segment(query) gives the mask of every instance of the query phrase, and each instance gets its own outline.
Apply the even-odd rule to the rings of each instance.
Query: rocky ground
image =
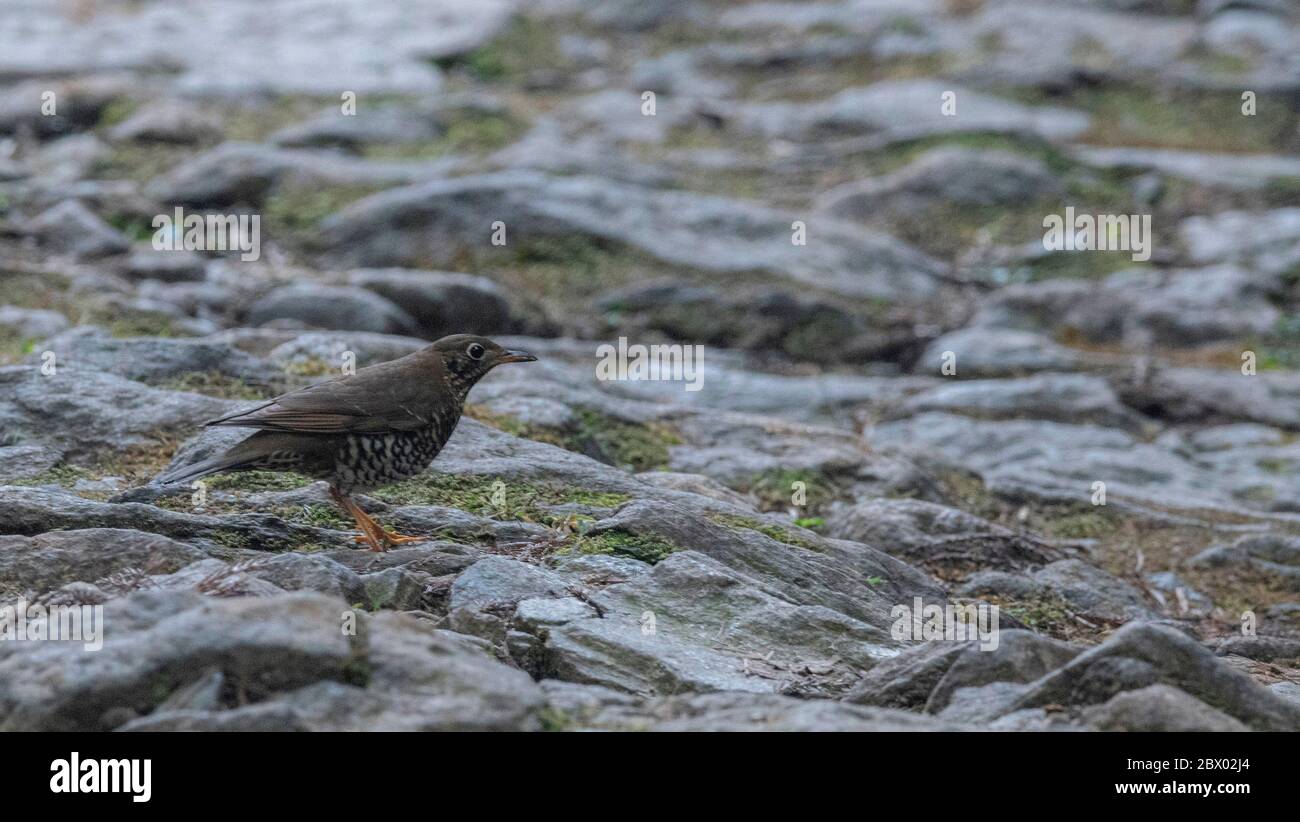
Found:
[[[901,729],[1300,730],[1300,17],[1285,0],[852,0],[812,3],[545,0],[518,14],[506,0],[2,2],[0,18],[0,593],[5,601],[104,605],[106,645],[0,641],[0,729]],[[164,494],[148,481],[170,462],[197,459],[241,432],[199,432],[199,423],[252,401],[467,330],[537,352],[539,363],[499,369],[473,391],[467,417],[429,473],[363,499],[381,522],[431,540],[382,555],[359,550],[323,485],[272,473],[214,477],[203,496]],[[618,339],[705,344],[704,387],[595,379],[596,345]],[[153,249],[151,220],[174,209],[262,216],[262,257]],[[1087,213],[1152,215],[1153,253],[1044,251],[1043,218],[1068,206]],[[892,608],[915,601],[1000,606],[1001,644],[894,639]]]

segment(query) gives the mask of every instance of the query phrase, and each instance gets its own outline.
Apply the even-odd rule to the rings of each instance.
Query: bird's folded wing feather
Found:
[[[377,433],[407,431],[429,426],[438,406],[430,394],[433,387],[427,379],[412,379],[409,373],[394,373],[390,367],[396,363],[386,363],[359,371],[354,375],[332,380],[280,396],[260,406],[230,414],[208,422],[208,426],[232,426],[316,434]]]

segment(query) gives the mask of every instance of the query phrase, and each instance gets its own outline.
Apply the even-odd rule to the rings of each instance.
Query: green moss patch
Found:
[[[1244,349],[1257,352],[1257,370],[1300,370],[1300,314],[1294,314],[1281,319],[1271,333],[1244,345]]]
[[[0,331],[0,365],[7,365],[19,362],[35,350],[35,346],[40,340],[33,338],[24,338],[13,335],[6,335]]]
[[[602,554],[626,557],[653,564],[664,559],[680,547],[656,537],[617,530],[609,530],[590,534],[577,535],[571,544],[555,552],[559,554]]]
[[[707,517],[714,522],[729,528],[753,530],[779,542],[821,552],[821,546],[775,524],[757,519],[735,515],[711,513]]]
[[[299,237],[314,232],[324,219],[352,203],[384,189],[383,185],[373,184],[331,185],[303,185],[286,183],[277,186],[266,199],[262,211],[270,231],[276,231]]]
[[[622,420],[590,408],[575,408],[575,422],[562,428],[526,424],[508,415],[496,414],[481,406],[468,406],[465,413],[476,419],[513,435],[549,443],[634,472],[660,469],[669,465],[669,447],[683,443],[681,437],[668,425],[657,422],[638,423]]]
[[[440,474],[424,474],[412,479],[377,490],[373,496],[393,505],[435,505],[454,508],[500,520],[517,520],[553,524],[565,518],[546,511],[548,507],[568,504],[607,508],[617,507],[631,498],[625,494],[592,491],[550,483],[529,484],[518,482],[507,482],[494,477],[467,476]]]
[[[558,71],[568,68],[569,64],[558,45],[558,33],[550,22],[518,15],[499,35],[490,42],[468,53],[435,60],[435,64],[444,71],[463,74],[482,82],[521,82],[534,72],[549,70]]]
[[[363,151],[363,156],[377,160],[412,160],[433,159],[450,154],[487,154],[512,143],[526,130],[526,124],[510,114],[467,110],[452,119],[445,133],[436,139],[420,142],[367,145]]]
[[[106,450],[86,455],[72,462],[61,463],[33,477],[13,483],[23,485],[57,485],[69,490],[81,480],[92,481],[114,476],[122,480],[122,487],[130,487],[143,484],[157,474],[169,463],[179,444],[179,440],[170,432],[158,431],[152,433],[153,442],[137,444],[118,449]],[[117,492],[107,491],[82,492],[83,497],[93,499],[106,499]]]
[[[311,484],[313,480],[303,475],[287,472],[255,471],[236,471],[217,474],[204,479],[210,489],[254,492],[271,491],[286,491],[301,488]]]
[[[1132,252],[1122,251],[1062,251],[1048,254],[1026,263],[1014,278],[1020,281],[1036,281],[1052,279],[1100,280],[1120,270],[1147,268],[1147,264],[1132,261]]]
[[[807,469],[774,469],[755,476],[743,490],[758,498],[760,511],[785,511],[798,506],[805,516],[815,516],[821,513],[823,508],[838,498],[842,492],[839,481],[828,473]],[[798,487],[803,488],[804,504],[795,506],[794,496]]]
[[[253,103],[242,100],[234,100],[213,105],[213,109],[221,124],[225,140],[230,141],[262,143],[274,133],[289,126],[295,125],[315,116],[325,109],[331,109],[337,113],[341,112],[342,100],[340,96],[322,97],[289,95],[266,98],[255,98]],[[359,108],[369,105],[378,105],[381,101],[378,96],[366,95],[359,100]]]
[[[162,382],[159,387],[171,390],[191,392],[228,399],[249,400],[264,399],[268,397],[266,390],[238,378],[229,376],[216,371],[188,372]]]
[[[1097,145],[1132,147],[1159,147],[1216,152],[1285,153],[1296,130],[1297,116],[1292,105],[1265,95],[1259,100],[1255,116],[1244,116],[1240,91],[1179,90],[1150,88],[1119,84],[1109,84],[1089,87],[1077,86],[1062,94],[1048,94],[1035,90],[1017,90],[1008,93],[1032,103],[1056,105],[1084,110],[1092,116],[1093,126],[1080,141]]]
[[[1045,518],[1043,530],[1050,536],[1065,539],[1098,539],[1111,533],[1119,526],[1116,518],[1099,506],[1094,510],[1083,510],[1055,517]]]
[[[1034,630],[1055,637],[1065,639],[1070,638],[1076,633],[1079,626],[1071,617],[1069,608],[1063,600],[1049,595],[1043,595],[1021,600],[1002,600],[993,602],[1009,614]]]
[[[176,318],[162,312],[104,307],[97,306],[83,312],[78,319],[79,324],[90,324],[102,326],[113,338],[158,337],[185,337],[193,335],[178,325]]]
[[[618,287],[662,277],[689,277],[690,273],[684,269],[662,262],[634,248],[587,235],[559,234],[548,236],[510,236],[506,247],[490,247],[485,244],[467,244],[452,251],[449,260],[429,261],[437,267],[479,272],[491,278],[508,290],[543,307],[549,316],[569,318],[573,315],[576,302],[589,300]]]
[[[144,183],[170,171],[193,155],[193,147],[163,143],[147,143],[126,142],[114,144],[110,153],[95,163],[92,173],[96,179],[124,179]]]

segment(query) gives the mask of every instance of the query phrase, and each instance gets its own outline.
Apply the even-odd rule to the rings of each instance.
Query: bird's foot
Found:
[[[355,542],[371,545],[372,550],[380,550],[385,551],[392,547],[404,544],[424,542],[429,540],[429,537],[403,535],[382,529],[376,537],[383,548],[376,548],[369,534],[363,533],[357,535],[353,538]]]
[[[386,552],[401,544],[425,541],[426,538],[398,534],[387,530],[366,513],[346,494],[332,486],[329,492],[338,505],[352,515],[361,533],[354,537],[354,541],[367,545],[372,552]]]

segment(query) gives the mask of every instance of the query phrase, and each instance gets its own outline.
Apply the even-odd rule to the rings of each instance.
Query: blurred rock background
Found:
[[[106,603],[110,642],[73,677],[79,647],[0,642],[0,728],[895,728],[1300,729],[1300,11],[1285,0],[853,0],[826,2],[275,0],[0,3],[0,593],[45,603]],[[220,445],[197,425],[233,407],[338,373],[346,353],[362,367],[466,330],[508,338],[543,358],[476,387],[467,419],[430,473],[367,501],[383,522],[436,540],[381,556],[356,551],[322,487],[268,474],[215,479],[204,499],[158,495],[145,484],[161,467]],[[596,346],[618,339],[706,345],[704,386],[595,380]],[[914,599],[1001,607],[1001,649],[895,640],[891,608]],[[175,210],[261,217],[261,256],[154,250],[152,219]],[[1151,254],[1044,250],[1044,217],[1076,213],[1151,216]],[[358,638],[338,635],[338,610],[365,610]]]

